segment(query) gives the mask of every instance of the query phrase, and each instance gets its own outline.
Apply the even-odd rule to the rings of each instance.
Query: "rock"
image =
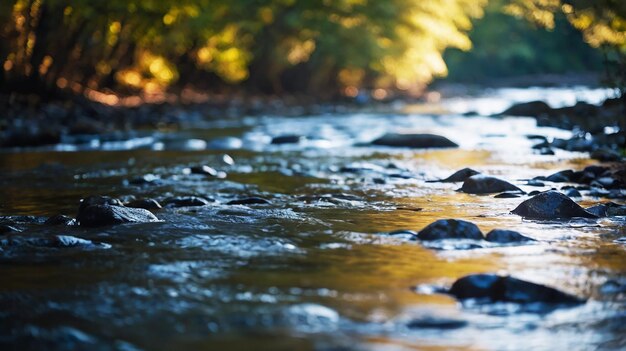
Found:
[[[468,322],[464,320],[428,316],[418,319],[414,319],[407,323],[407,327],[411,329],[445,329],[447,330],[452,329],[456,329],[464,327],[468,325]]]
[[[143,199],[140,199],[132,201],[126,204],[126,207],[135,208],[140,208],[153,211],[154,210],[158,210],[162,208],[161,204],[156,200],[151,198],[147,198]]]
[[[571,198],[582,198],[582,195],[578,190],[574,189],[568,189],[565,193],[565,195]]]
[[[461,300],[473,298],[478,299],[488,299],[494,302],[511,302],[523,304],[528,303],[538,303],[536,302],[555,304],[580,304],[586,301],[577,297],[560,291],[553,288],[507,276],[501,276],[490,274],[476,274],[463,277],[457,280],[450,289],[449,293]]]
[[[271,144],[279,145],[282,144],[296,144],[300,142],[303,138],[302,136],[298,135],[288,134],[290,135],[285,135],[277,136],[272,139]]]
[[[374,145],[396,147],[419,148],[441,148],[458,147],[457,144],[442,136],[430,134],[407,134],[389,133],[371,142]]]
[[[417,238],[418,233],[412,230],[408,230],[402,229],[400,230],[396,230],[388,233],[389,236],[393,236],[394,238],[398,238],[408,240],[416,240]]]
[[[60,247],[88,247],[95,246],[93,242],[89,240],[84,239],[66,235],[55,235],[52,241],[51,246]]]
[[[205,206],[210,204],[213,200],[209,200],[201,197],[191,196],[181,196],[169,198],[164,201],[165,206],[170,207],[179,207],[200,206]]]
[[[75,219],[65,215],[58,214],[47,219],[44,223],[44,224],[53,226],[60,225],[70,226],[77,225],[77,224]]]
[[[519,198],[520,196],[518,193],[504,192],[497,195],[493,197],[495,198]]]
[[[475,175],[479,174],[481,173],[470,168],[464,168],[454,173],[448,177],[442,180],[432,181],[430,182],[463,182],[468,178]]]
[[[424,241],[430,241],[446,239],[464,239],[483,240],[483,235],[479,228],[473,223],[461,220],[449,219],[441,219],[443,220],[438,220],[430,224],[420,231],[417,238]]]
[[[539,152],[540,155],[555,155],[555,153],[553,149],[549,148],[540,148],[538,152]]]
[[[118,199],[106,196],[90,196],[81,200],[78,211],[79,215],[85,208],[94,205],[105,205],[120,206],[124,206],[120,200]]]
[[[561,171],[553,174],[547,177],[546,180],[552,182],[568,182],[570,181],[570,177],[575,173],[571,170],[564,170],[566,171]]]
[[[546,184],[536,179],[532,179],[527,181],[526,185],[530,186],[539,187],[544,187],[545,185]]]
[[[127,223],[135,223],[154,222],[159,221],[157,217],[147,210],[138,208],[129,208],[120,206],[106,205],[92,205],[82,209],[77,218],[78,223],[82,226],[93,227]]]
[[[462,186],[460,190],[463,192],[471,194],[481,194],[496,193],[510,191],[517,191],[523,194],[523,191],[509,182],[502,180],[498,178],[479,174],[470,177],[466,179]]]
[[[537,190],[533,190],[535,191],[530,191],[532,192],[528,193],[528,196],[535,196],[541,193],[541,192]]]
[[[608,217],[609,216],[626,216],[626,206],[609,206],[606,213]]]
[[[511,212],[525,218],[544,219],[552,219],[577,217],[592,218],[597,218],[597,216],[585,210],[569,198],[560,192],[551,190],[539,194],[523,202]]]
[[[127,184],[139,186],[156,185],[163,183],[162,182],[161,178],[159,176],[152,174],[148,174],[132,179],[126,182],[129,183]]]
[[[554,111],[548,104],[542,101],[531,101],[533,102],[520,103],[512,106],[506,110],[501,113],[501,115],[516,116],[524,116],[537,117],[546,114],[550,114]]]
[[[0,234],[15,233],[21,232],[21,230],[20,230],[15,227],[8,225],[4,224],[0,224]]]
[[[227,205],[241,205],[260,204],[271,204],[271,202],[265,199],[257,197],[247,197],[249,198],[245,198],[233,200],[227,202]]]
[[[595,160],[597,160],[601,162],[613,162],[620,161],[622,157],[621,157],[620,153],[614,150],[602,148],[603,149],[598,149],[594,151],[590,154],[590,157]]]
[[[525,236],[517,232],[508,230],[495,229],[486,234],[485,240],[496,243],[504,243],[502,244],[530,241],[536,241],[533,239]]]
[[[606,217],[607,215],[608,209],[609,207],[605,204],[598,204],[593,206],[586,208],[586,211],[598,217]]]
[[[211,167],[204,165],[200,166],[192,167],[188,169],[189,173],[194,174],[205,175],[213,177],[217,177],[218,173],[218,171]]]

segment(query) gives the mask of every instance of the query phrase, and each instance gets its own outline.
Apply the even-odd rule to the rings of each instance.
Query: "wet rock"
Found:
[[[586,207],[586,211],[593,214],[598,217],[605,217],[607,216],[608,208],[607,204],[598,204],[587,208]]]
[[[92,241],[72,236],[66,235],[55,235],[51,243],[51,246],[60,247],[89,247],[96,246]]]
[[[58,214],[47,219],[44,223],[44,224],[54,226],[61,225],[70,226],[77,225],[76,221],[75,219],[65,215]]]
[[[479,228],[473,223],[461,220],[449,219],[442,219],[430,224],[420,231],[417,238],[424,241],[430,241],[446,239],[464,239],[483,240],[483,236]]]
[[[621,157],[620,153],[614,150],[602,148],[603,149],[598,149],[594,151],[590,154],[590,157],[595,160],[597,160],[601,162],[613,162],[620,161],[622,157]]]
[[[413,240],[417,239],[417,237],[418,233],[412,230],[408,230],[402,229],[400,230],[396,230],[388,233],[388,235],[393,237],[396,238],[408,240]]]
[[[441,148],[458,147],[457,144],[442,136],[430,134],[407,134],[389,133],[371,142],[375,145],[395,147],[418,148]]]
[[[95,205],[103,205],[120,206],[124,206],[122,202],[119,199],[106,196],[90,196],[81,200],[78,211],[79,214],[87,207]]]
[[[261,204],[271,204],[271,202],[265,199],[258,197],[247,197],[249,198],[245,198],[233,200],[227,202],[227,205],[242,205]]]
[[[487,299],[494,302],[511,302],[523,304],[528,303],[573,304],[580,304],[586,301],[577,297],[560,291],[553,288],[507,276],[501,276],[490,274],[476,274],[463,277],[457,280],[452,286],[449,291],[450,294],[462,300],[467,299]]]
[[[626,216],[626,206],[609,206],[606,213],[607,213],[607,216]]]
[[[131,185],[140,186],[157,185],[162,183],[163,182],[159,176],[152,174],[147,174],[142,176],[141,176],[127,181],[127,183]]]
[[[553,149],[549,148],[540,148],[538,152],[539,152],[540,155],[555,155],[555,153]]]
[[[541,193],[540,191],[536,190],[530,192],[529,191],[528,196],[535,196]]]
[[[135,208],[139,208],[154,211],[154,210],[158,210],[162,208],[161,204],[156,200],[151,198],[143,198],[145,199],[140,199],[132,201],[126,204],[126,207]]]
[[[552,219],[577,217],[592,218],[597,218],[597,216],[585,210],[565,195],[557,191],[546,191],[535,196],[523,202],[511,212],[525,218],[544,219]]]
[[[533,239],[525,236],[517,232],[509,230],[494,229],[485,235],[485,240],[490,242],[507,244],[510,243],[514,243],[530,241],[536,241]]]
[[[407,323],[407,327],[411,329],[444,329],[446,330],[462,328],[468,325],[468,322],[464,320],[449,318],[427,316],[427,317],[416,319],[414,319]]]
[[[129,208],[120,206],[104,205],[90,205],[92,206],[85,207],[79,214],[77,218],[78,223],[82,226],[90,227],[94,227],[127,223],[135,223],[154,222],[159,221],[157,217],[147,210],[138,208]]]
[[[520,197],[519,193],[505,192],[503,193],[501,193],[493,197],[496,198],[518,198]]]
[[[0,234],[17,233],[22,231],[16,228],[16,227],[4,224],[0,224]]]
[[[493,177],[480,174],[472,176],[465,180],[460,190],[463,192],[471,194],[481,194],[496,193],[510,191],[517,191],[523,193],[521,189],[510,183],[501,179]]]
[[[463,182],[468,178],[472,176],[480,174],[481,173],[470,168],[464,168],[454,173],[448,177],[442,180],[432,181],[429,182]]]
[[[201,165],[203,166],[197,166],[189,168],[189,173],[192,174],[206,175],[207,176],[215,177],[218,175],[218,171],[215,169],[211,167],[206,165]]]
[[[544,187],[545,185],[546,184],[536,179],[532,179],[527,181],[526,185],[530,186],[539,187]]]
[[[575,173],[571,170],[564,170],[566,171],[561,171],[553,174],[547,177],[546,180],[552,182],[568,182],[570,181],[570,177]]]
[[[169,198],[164,201],[165,206],[170,207],[182,207],[201,206],[205,206],[210,204],[214,199],[206,199],[201,197],[193,196],[180,196],[176,197]]]
[[[607,189],[615,189],[620,187],[621,185],[618,181],[613,178],[609,177],[601,177],[591,182],[591,186],[601,187]]]
[[[582,198],[582,194],[579,191],[575,189],[568,189],[565,191],[565,195],[571,198]]]
[[[300,141],[304,138],[300,135],[296,135],[290,134],[288,135],[283,135],[275,137],[272,139],[271,144],[279,145],[282,144],[295,144],[300,143]]]
[[[542,101],[531,101],[533,102],[520,103],[512,106],[506,110],[501,113],[501,115],[516,116],[524,116],[537,117],[546,114],[551,114],[553,110],[548,104]]]

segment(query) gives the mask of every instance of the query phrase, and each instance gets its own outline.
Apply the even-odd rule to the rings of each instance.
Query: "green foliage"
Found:
[[[570,24],[562,14],[554,16],[552,29],[541,28],[532,22],[511,16],[503,11],[505,2],[501,0],[491,0],[484,16],[469,34],[474,46],[471,52],[462,52],[458,50],[448,50],[444,56],[450,71],[449,79],[461,81],[472,81],[522,75],[555,73],[560,74],[580,72],[601,71],[603,59],[601,51],[593,49],[583,41],[582,34]]]

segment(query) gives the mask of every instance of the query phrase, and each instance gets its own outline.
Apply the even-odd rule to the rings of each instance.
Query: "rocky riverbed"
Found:
[[[537,125],[536,118],[450,114],[336,113],[329,111],[298,117],[270,115],[222,117],[197,109],[192,112],[181,110],[176,129],[145,130],[112,128],[110,133],[66,133],[51,145],[22,147],[6,144],[0,155],[0,348],[27,350],[161,350],[184,349],[272,350],[475,349],[623,349],[626,345],[626,173],[619,149],[619,131],[610,128],[601,132],[613,142],[592,141],[586,149],[557,146],[581,136],[575,131]],[[611,151],[613,157],[589,158],[597,150]]]

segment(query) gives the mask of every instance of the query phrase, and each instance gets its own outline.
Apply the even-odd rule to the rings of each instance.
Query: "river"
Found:
[[[601,89],[498,89],[479,97],[444,99],[438,103],[451,112],[440,114],[384,113],[332,113],[302,117],[260,116],[236,118],[197,118],[180,129],[68,140],[54,147],[5,150],[0,153],[0,216],[33,216],[30,220],[8,217],[30,238],[62,234],[89,240],[95,245],[62,248],[32,245],[0,246],[0,346],[5,350],[559,350],[620,349],[626,346],[626,231],[624,216],[593,220],[543,221],[525,220],[509,212],[525,198],[504,199],[456,192],[460,184],[428,183],[466,167],[509,180],[526,191],[550,189],[562,183],[539,188],[525,185],[527,179],[594,164],[587,154],[557,150],[555,155],[538,155],[528,135],[568,138],[572,132],[538,126],[532,118],[496,118],[487,116],[521,100],[542,99],[558,107],[579,98],[597,104],[607,92]],[[483,272],[509,274],[590,299],[581,306],[542,312],[524,311],[511,304],[479,305],[460,303],[450,296],[433,293],[431,286],[447,286],[463,275]],[[35,221],[60,213],[75,216],[80,198],[90,195],[163,199],[170,196],[195,195],[216,200],[209,206],[166,208],[155,213],[161,222],[96,228],[43,226]],[[484,233],[495,228],[516,230],[538,241],[526,245],[462,248],[446,245],[431,247],[387,233],[401,229],[418,230],[441,218],[465,219],[477,224]],[[430,133],[446,136],[460,145],[457,149],[422,150],[394,149],[366,144],[390,131]],[[453,328],[411,328],[410,321],[446,319],[462,322]],[[222,179],[187,173],[187,168],[205,164],[228,174]],[[271,144],[272,137],[290,134],[305,136],[298,144]],[[226,205],[228,201],[252,196],[267,199],[270,204]],[[585,195],[579,203],[585,207],[604,201]],[[467,111],[478,111],[478,116],[461,116]]]

